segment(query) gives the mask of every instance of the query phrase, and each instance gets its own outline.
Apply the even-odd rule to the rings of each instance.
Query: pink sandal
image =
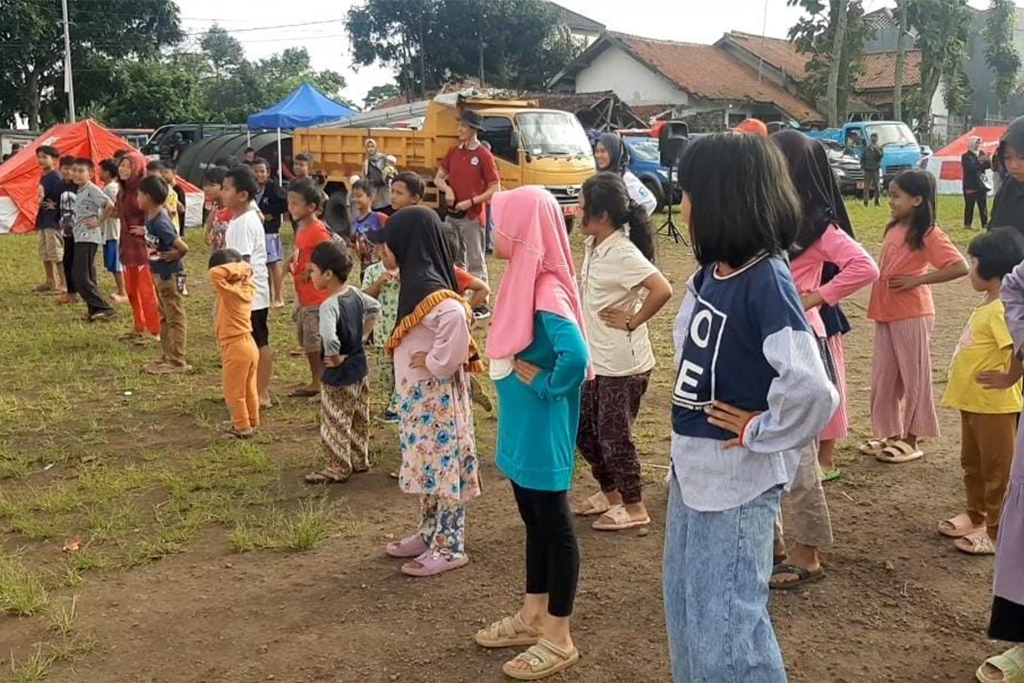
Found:
[[[457,558],[449,559],[428,549],[428,550],[413,560],[402,565],[401,572],[409,576],[418,577],[426,577],[436,575],[465,566],[469,563],[469,556],[464,553]]]
[[[392,557],[399,558],[415,558],[427,551],[430,548],[419,533],[415,533],[399,541],[392,542],[387,544],[385,549],[387,554]]]

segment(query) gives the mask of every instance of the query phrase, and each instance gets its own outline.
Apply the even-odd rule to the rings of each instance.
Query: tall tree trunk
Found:
[[[30,130],[36,131],[40,130],[40,108],[41,98],[38,71],[38,67],[33,67],[29,73],[26,85],[28,100],[28,123]]]
[[[832,51],[832,62],[829,75],[827,95],[828,107],[828,126],[837,128],[840,124],[838,106],[838,86],[840,71],[844,62],[843,48],[846,34],[848,0],[838,0],[838,13]]]
[[[905,41],[905,35],[907,31],[907,0],[898,0],[898,26],[897,49],[894,76],[893,113],[895,120],[902,121],[902,95],[906,48]]]
[[[419,49],[421,76],[421,95],[423,99],[427,99],[427,86],[425,68],[425,53],[426,47],[424,39],[424,19],[423,15],[424,9],[422,6],[420,10],[419,35]]]

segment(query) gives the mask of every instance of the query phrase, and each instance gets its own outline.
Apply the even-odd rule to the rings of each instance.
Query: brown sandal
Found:
[[[540,639],[537,643],[510,661],[505,663],[502,668],[506,675],[517,680],[532,681],[546,678],[566,669],[578,662],[580,658],[580,654],[577,648],[567,651],[560,648],[544,639]],[[512,662],[524,662],[529,666],[525,669],[511,667]]]
[[[518,611],[515,615],[501,619],[478,631],[475,635],[475,642],[482,647],[492,649],[537,644],[541,634],[525,623]]]

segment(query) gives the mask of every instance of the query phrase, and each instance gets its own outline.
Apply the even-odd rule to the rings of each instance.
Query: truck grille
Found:
[[[900,165],[894,165],[888,166],[885,170],[886,173],[891,174],[895,174],[906,170],[910,170],[911,166],[908,164],[902,164]]]
[[[560,205],[569,205],[578,203],[581,190],[581,186],[576,185],[572,186],[550,187],[545,188],[553,195]]]
[[[861,181],[864,177],[864,171],[858,166],[842,166],[841,168],[845,174],[847,179],[855,181]]]

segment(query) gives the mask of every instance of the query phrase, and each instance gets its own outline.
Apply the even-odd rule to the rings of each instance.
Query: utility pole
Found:
[[[65,52],[65,76],[64,80],[65,90],[68,96],[68,102],[70,122],[76,122],[76,117],[72,68],[68,11],[68,0],[62,0],[63,20]]]

